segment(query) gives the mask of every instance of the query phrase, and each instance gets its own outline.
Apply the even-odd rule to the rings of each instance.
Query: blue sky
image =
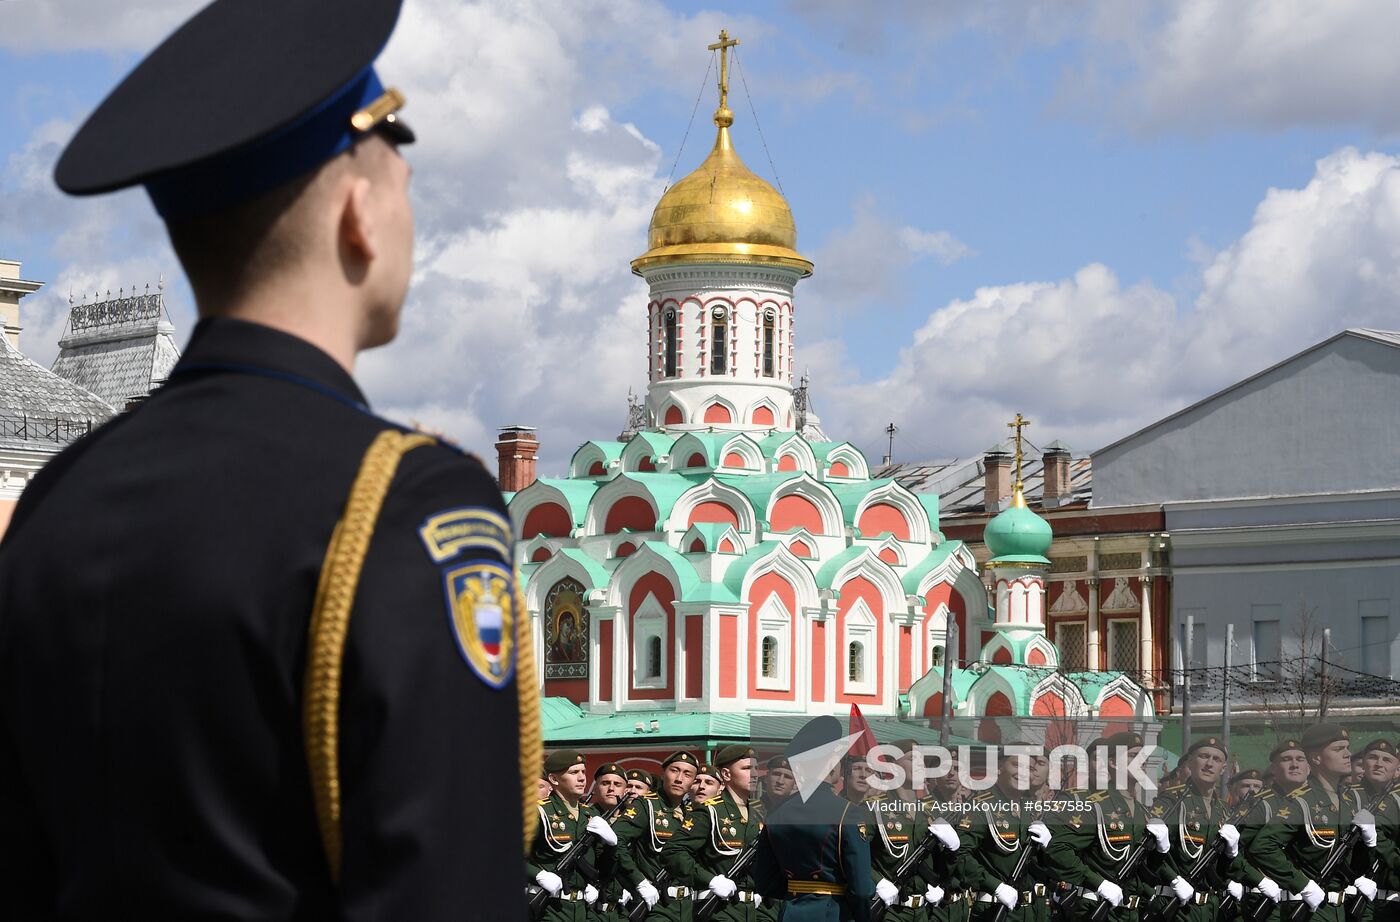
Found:
[[[578,443],[619,430],[628,386],[642,388],[643,286],[627,272],[686,126],[715,32],[724,25],[741,40],[740,63],[815,275],[798,288],[798,364],[810,364],[826,430],[882,455],[884,422],[901,425],[897,457],[947,457],[984,449],[1018,409],[1038,421],[1031,438],[1091,450],[1348,325],[1400,327],[1400,165],[1395,156],[1400,64],[1386,45],[1400,18],[1393,2],[1337,0],[1321,7],[1247,0],[928,4],[893,0],[869,10],[828,0],[715,7],[690,4],[407,1],[405,17],[381,64],[386,80],[404,85],[423,143],[414,152],[420,229],[418,273],[403,341],[361,363],[370,398],[387,414],[429,422],[484,450],[499,424],[540,425],[546,470],[558,470]],[[78,122],[123,72],[198,2],[141,0],[117,9],[95,0],[11,0],[0,4],[0,135],[0,252],[51,287],[25,302],[26,350],[50,360],[71,286],[83,291],[170,278],[169,307],[183,336],[193,323],[189,294],[141,192],[76,203],[53,192],[44,175]],[[756,173],[772,175],[736,73],[736,146]],[[713,87],[702,98],[676,177],[698,164],[712,139]],[[158,144],[163,125],[132,126]]]

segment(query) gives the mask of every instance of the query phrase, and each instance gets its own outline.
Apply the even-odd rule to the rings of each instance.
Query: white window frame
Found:
[[[791,691],[790,663],[792,658],[792,617],[776,594],[770,594],[757,614],[757,654],[755,687],[759,689],[781,691]],[[764,638],[772,636],[776,641],[776,675],[771,677],[763,675],[762,651]]]
[[[843,678],[846,694],[874,695],[877,689],[878,653],[876,646],[878,623],[873,613],[863,599],[857,599],[845,616],[843,624],[842,641],[839,647],[840,654],[839,673]],[[852,643],[860,643],[863,647],[862,666],[863,678],[859,681],[851,681],[849,675],[849,651]]]
[[[934,661],[934,650],[943,650],[946,663],[946,649],[948,633],[948,625],[954,617],[950,607],[945,603],[941,603],[927,621],[923,639],[923,648],[920,652],[925,671],[943,665]]]
[[[669,657],[666,642],[667,613],[653,595],[649,594],[634,614],[632,624],[633,687],[639,689],[665,688],[669,675]],[[661,643],[660,675],[655,677],[644,676],[647,664],[649,641],[653,638],[659,638]]]

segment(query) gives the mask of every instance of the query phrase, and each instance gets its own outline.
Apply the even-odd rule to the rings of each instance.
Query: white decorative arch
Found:
[[[548,549],[552,555],[557,552],[558,546],[562,543],[560,538],[543,535],[537,535],[526,542],[521,549],[522,561],[525,565],[531,563],[534,555],[542,548]]]
[[[813,572],[803,560],[793,555],[785,545],[780,545],[756,561],[747,571],[740,586],[740,599],[747,599],[754,582],[766,574],[776,573],[788,582],[794,589],[794,598],[799,610],[820,607],[820,596]]]
[[[869,465],[863,453],[850,443],[843,443],[830,451],[825,458],[825,467],[822,472],[823,480],[827,476],[827,472],[833,463],[840,461],[845,463],[850,473],[843,477],[838,477],[840,481],[851,480],[869,480]]]
[[[733,554],[740,555],[748,552],[748,542],[742,534],[732,526],[728,526],[725,531],[721,533],[715,543],[715,553],[721,553],[717,548],[727,537],[734,546]],[[678,549],[681,554],[693,553],[690,549],[695,540],[705,541],[697,526],[692,526],[682,535]]]
[[[682,415],[681,423],[670,425],[689,425],[695,423],[695,413],[689,402],[676,392],[670,392],[659,406],[656,418],[656,425],[664,427],[668,425],[665,421],[667,411],[673,406],[680,410]]]
[[[544,601],[549,589],[564,578],[572,578],[584,586],[586,591],[585,596],[592,591],[605,588],[596,584],[592,575],[584,565],[569,555],[557,553],[548,561],[542,563],[529,577],[525,590],[526,605],[528,610],[536,614],[543,610]]]
[[[1004,676],[989,668],[969,688],[961,713],[966,716],[984,716],[987,701],[998,692],[1003,693],[1011,704],[1013,715],[1017,713],[1021,706],[1016,690]]]
[[[764,469],[764,457],[760,447],[751,437],[741,433],[736,435],[724,444],[719,454],[719,465],[723,468],[726,457],[731,453],[738,453],[744,461],[745,467],[741,469],[725,468],[726,471],[737,473],[750,473],[754,474],[763,473]]]
[[[543,505],[554,504],[562,507],[572,523],[574,519],[572,507],[564,493],[544,479],[539,479],[514,495],[508,505],[508,510],[515,538],[520,541],[523,536],[523,527],[531,512],[536,508]],[[577,528],[571,526],[571,535],[577,532]]]
[[[715,393],[711,393],[705,397],[692,421],[696,426],[715,425],[706,423],[704,418],[707,410],[713,405],[722,405],[730,411],[731,424],[743,424],[743,420],[736,405],[722,395]]]
[[[892,538],[888,538],[876,544],[871,545],[877,555],[887,550],[892,551],[896,558],[896,562],[892,566],[902,567],[906,567],[908,558],[905,550],[899,541]]]
[[[621,468],[623,472],[639,472],[639,466],[643,458],[652,458],[656,471],[663,471],[669,462],[669,450],[654,454],[655,448],[644,438],[633,438],[623,450],[620,457]]]
[[[877,557],[872,549],[867,546],[859,554],[839,568],[831,581],[831,586],[838,591],[852,578],[863,577],[870,581],[880,592],[887,617],[892,619],[903,614],[907,607],[907,601],[900,581],[893,568]]]
[[[1104,702],[1110,697],[1116,695],[1125,699],[1133,706],[1136,717],[1145,718],[1154,716],[1155,711],[1150,697],[1141,686],[1126,674],[1121,674],[1108,683],[1100,690],[1093,703],[1093,712],[1097,717]]]
[[[1059,668],[1059,652],[1045,636],[1041,635],[1032,638],[1025,648],[1026,659],[1028,663],[1031,650],[1039,650],[1045,657],[1044,667],[1053,668]]]
[[[622,608],[626,603],[636,582],[649,573],[659,573],[671,583],[678,601],[681,597],[681,588],[684,583],[671,560],[663,556],[648,544],[642,544],[635,553],[624,559],[615,569],[607,587],[606,605]],[[682,561],[683,566],[690,567],[690,563]],[[694,578],[693,567],[690,574]]]
[[[875,694],[878,687],[879,677],[879,651],[882,631],[875,616],[864,599],[858,598],[846,613],[841,626],[840,641],[837,647],[839,672],[845,692],[849,694]],[[850,675],[850,656],[852,644],[861,644],[862,676],[853,682]]]
[[[814,562],[821,556],[817,537],[805,528],[798,528],[797,530],[773,536],[774,539],[782,542],[791,554],[791,545],[797,541],[801,541],[811,550],[811,557],[798,559]]]
[[[708,501],[721,502],[735,511],[741,533],[747,536],[756,534],[756,515],[752,505],[742,492],[711,477],[687,491],[676,500],[669,516],[663,524],[663,531],[677,531],[687,527],[689,516],[696,506]]]
[[[583,444],[575,451],[570,463],[570,479],[581,479],[596,476],[608,476],[616,473],[620,466],[619,461],[609,459],[605,451],[595,442],[591,441]],[[602,464],[605,472],[601,475],[590,474],[589,469],[596,462]]]
[[[841,506],[834,493],[826,486],[804,472],[780,484],[771,495],[763,518],[771,524],[773,511],[778,501],[785,496],[794,495],[802,496],[812,501],[819,511],[822,519],[824,535],[839,536],[845,532]]]
[[[1058,695],[1065,703],[1066,714],[1060,716],[1071,719],[1076,719],[1088,716],[1089,712],[1088,704],[1079,688],[1062,674],[1055,673],[1045,677],[1035,685],[1031,692],[1031,713],[1034,713],[1036,703],[1045,693],[1052,692]]]
[[[749,653],[752,663],[751,671],[755,679],[755,687],[768,690],[789,691],[793,680],[791,665],[794,659],[800,660],[807,654],[799,649],[794,657],[793,646],[801,634],[795,614],[788,611],[777,593],[771,593],[757,611],[748,615],[753,620],[755,647]],[[764,668],[764,656],[765,644],[774,644],[773,670],[770,674]]]
[[[754,413],[760,408],[768,408],[771,412],[774,421],[771,428],[776,428],[781,425],[782,415],[774,401],[767,397],[763,397],[749,406],[742,423],[749,425],[766,425],[752,422]]]
[[[893,506],[905,516],[910,528],[910,539],[912,543],[931,544],[933,531],[927,511],[913,493],[896,481],[892,481],[871,491],[861,500],[855,511],[852,521],[854,527],[866,510],[872,506],[883,503]]]
[[[669,471],[674,472],[692,472],[698,469],[687,466],[688,460],[693,454],[698,453],[705,458],[704,469],[711,469],[722,461],[722,457],[711,462],[708,446],[692,432],[687,432],[676,440],[671,449]]]
[[[982,648],[981,659],[988,663],[996,663],[996,655],[1004,649],[1008,655],[1007,663],[1013,664],[1017,662],[1014,646],[1010,642],[1003,634],[997,632]]]
[[[797,470],[814,478],[818,472],[816,458],[807,440],[795,433],[780,444],[775,450],[772,468],[773,472],[778,472],[778,463],[786,456],[792,456],[796,463]]]
[[[918,585],[917,594],[926,598],[935,586],[941,583],[951,584],[952,588],[965,602],[966,631],[959,639],[958,659],[967,658],[964,654],[968,649],[976,649],[971,640],[978,635],[977,624],[986,620],[988,601],[987,589],[979,577],[975,559],[966,544],[959,544],[947,557],[922,577]]]
[[[620,474],[600,487],[590,500],[584,523],[584,535],[603,535],[608,512],[616,502],[626,497],[638,497],[647,501],[659,520],[660,514],[657,501],[646,485],[626,474]]]

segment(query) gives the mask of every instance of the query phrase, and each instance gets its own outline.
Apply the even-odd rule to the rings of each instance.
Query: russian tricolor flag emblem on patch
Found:
[[[513,675],[515,660],[515,598],[513,576],[507,568],[497,562],[476,562],[446,569],[444,574],[446,602],[455,638],[463,657],[480,678],[493,688],[503,688]]]

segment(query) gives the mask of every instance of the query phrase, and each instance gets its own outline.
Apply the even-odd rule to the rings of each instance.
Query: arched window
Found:
[[[848,646],[848,682],[854,684],[863,683],[865,679],[865,653],[864,644],[860,642],[851,642]]]
[[[678,336],[676,312],[672,309],[666,312],[664,320],[665,353],[664,370],[664,376],[668,378],[677,377],[678,347]]]
[[[771,377],[775,376],[775,361],[776,315],[771,309],[764,313],[763,324],[762,357],[763,376]]]
[[[938,667],[943,665],[944,647],[940,646],[936,646],[932,648],[931,665],[934,667]]]
[[[776,637],[770,635],[763,637],[761,648],[761,675],[766,678],[775,679],[779,678],[778,649],[778,641]]]
[[[711,374],[721,375],[727,373],[728,331],[727,314],[724,308],[717,307],[712,311]]]
[[[658,636],[653,636],[648,639],[646,651],[646,660],[644,673],[642,679],[657,680],[662,679],[662,639]]]

